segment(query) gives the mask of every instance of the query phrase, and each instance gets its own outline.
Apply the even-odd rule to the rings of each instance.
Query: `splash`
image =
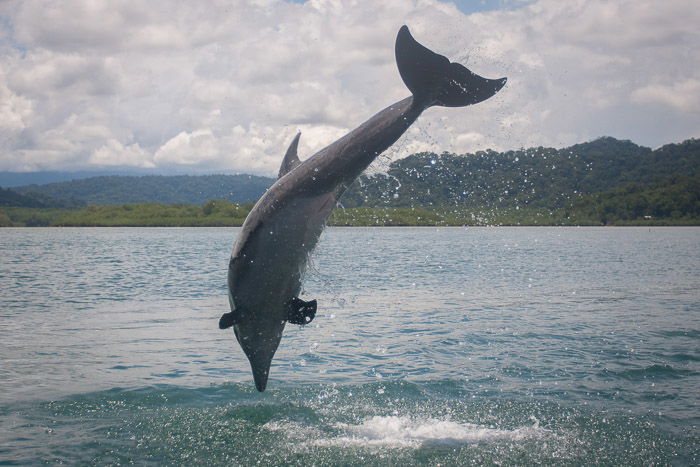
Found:
[[[406,416],[373,416],[356,425],[336,422],[333,427],[335,436],[325,437],[316,432],[312,443],[317,446],[362,446],[366,447],[377,446],[390,447],[419,448],[426,445],[458,445],[507,441],[511,442],[550,436],[550,431],[540,427],[536,419],[532,425],[516,428],[511,430],[430,418],[416,419]],[[265,425],[268,430],[281,431],[291,438],[299,436],[309,430],[299,424],[291,422],[272,422]]]

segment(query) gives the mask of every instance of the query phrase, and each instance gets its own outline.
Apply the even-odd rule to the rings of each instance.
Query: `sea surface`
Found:
[[[0,228],[0,465],[72,464],[207,465],[533,465],[700,465],[700,228],[330,228],[325,232],[307,275],[302,298],[319,300],[319,313],[309,326],[288,325],[276,356],[266,393],[256,392],[247,361],[230,330],[218,330],[219,315],[227,311],[226,265],[238,228]]]

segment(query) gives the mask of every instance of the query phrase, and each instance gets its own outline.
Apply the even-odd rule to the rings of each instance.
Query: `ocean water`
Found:
[[[529,465],[699,465],[700,459],[700,228],[329,228],[313,258],[302,297],[320,301],[317,317],[308,327],[288,325],[273,365],[266,393],[256,392],[246,359],[230,331],[217,328],[219,316],[227,311],[226,266],[237,228],[131,228],[43,229],[0,229],[0,465],[72,464],[207,465],[461,465],[484,464]]]

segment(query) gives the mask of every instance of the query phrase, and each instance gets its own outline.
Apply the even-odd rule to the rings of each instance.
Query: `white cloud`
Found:
[[[420,42],[488,77],[509,76],[508,85],[493,99],[466,109],[430,108],[383,159],[402,157],[413,151],[471,151],[545,145],[564,146],[607,134],[654,146],[695,136],[700,124],[700,35],[694,26],[700,23],[700,10],[686,0],[586,0],[529,2],[525,7],[463,15],[452,3],[435,0],[388,0],[370,3],[353,0],[310,0],[302,4],[277,0],[141,1],[99,2],[85,0],[4,2],[0,9],[0,104],[0,170],[71,169],[108,164],[195,170],[232,170],[273,175],[295,131],[302,130],[300,157],[307,157],[386,106],[408,94],[395,69],[392,44],[398,27],[406,23]]]
[[[113,59],[72,54],[56,54],[42,51],[35,53],[31,52],[24,58],[22,67],[16,68],[10,73],[8,80],[10,85],[15,91],[38,100],[45,99],[65,99],[72,96],[82,99],[87,99],[115,94],[118,90],[118,66]]]
[[[150,168],[154,168],[155,164],[150,159],[149,154],[136,143],[126,146],[114,139],[109,139],[106,144],[93,151],[88,162],[97,166],[126,166]]]
[[[682,81],[669,84],[654,84],[645,86],[632,92],[632,101],[643,104],[659,104],[667,106],[680,111],[700,113],[700,79],[687,79]]]
[[[210,129],[200,129],[192,132],[182,132],[169,140],[158,149],[154,156],[155,163],[190,165],[208,161],[217,158],[220,154],[216,138]]]
[[[0,83],[0,131],[4,132],[14,132],[25,129],[31,123],[32,113],[32,101],[11,91],[6,85]]]

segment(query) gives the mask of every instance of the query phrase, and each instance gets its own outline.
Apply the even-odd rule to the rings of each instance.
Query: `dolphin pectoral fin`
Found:
[[[219,329],[226,329],[233,326],[233,325],[237,324],[238,321],[235,316],[233,312],[229,312],[222,315],[219,322]]]
[[[301,132],[298,132],[289,147],[286,153],[278,173],[278,179],[285,175],[292,170],[301,163],[298,157],[297,150]]]
[[[475,74],[459,63],[452,63],[445,57],[432,51],[419,43],[413,38],[407,27],[403,25],[397,36],[395,48],[396,61],[402,79],[413,95],[415,100],[425,107],[436,105],[450,107],[460,107],[478,103],[487,99],[496,94],[504,85],[507,79],[487,79]]]
[[[287,321],[293,324],[305,325],[310,323],[314,319],[317,308],[317,300],[305,301],[294,296],[287,304]]]

